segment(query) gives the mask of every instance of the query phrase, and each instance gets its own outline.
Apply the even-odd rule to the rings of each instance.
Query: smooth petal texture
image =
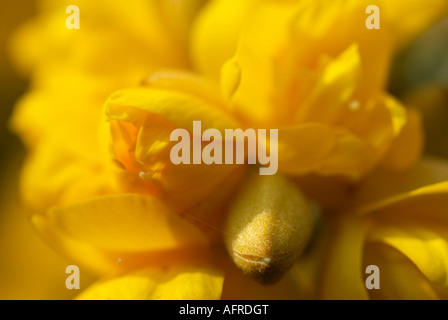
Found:
[[[45,241],[51,247],[68,261],[77,265],[81,268],[85,268],[90,272],[97,275],[112,274],[117,273],[117,267],[116,263],[118,258],[122,257],[122,255],[112,254],[91,246],[91,245],[73,239],[54,227],[43,215],[32,215],[31,220],[33,226],[39,234]]]
[[[111,119],[131,122],[136,123],[145,116],[144,112],[161,116],[178,127],[188,128],[192,132],[193,120],[197,119],[201,121],[204,128],[216,128],[220,130],[227,128],[237,128],[238,123],[229,115],[213,105],[208,104],[207,101],[202,101],[192,95],[178,91],[174,91],[141,87],[137,87],[118,91],[111,95],[106,103],[106,113]]]
[[[298,109],[306,93],[313,87],[317,77],[316,72],[321,64],[329,59],[337,57],[354,43],[358,43],[363,72],[356,93],[365,99],[372,94],[377,94],[384,85],[388,63],[391,55],[390,38],[386,30],[368,34],[366,28],[355,27],[359,25],[365,26],[365,16],[356,12],[365,11],[365,6],[353,1],[336,2],[316,1],[301,1],[296,5],[286,5],[268,1],[251,15],[250,22],[245,25],[235,58],[241,70],[241,84],[234,97],[235,101],[239,102],[241,111],[244,115],[260,122],[280,118],[284,121],[290,121],[290,114],[283,109]],[[250,115],[250,105],[256,105],[258,112]],[[381,42],[381,46],[375,46]],[[371,55],[374,49],[375,55]]]
[[[313,123],[291,127],[280,127],[278,148],[279,152],[279,171],[287,174],[300,175],[311,173],[317,173],[323,175],[343,175],[354,181],[365,173],[374,165],[376,156],[374,148],[366,144],[358,137],[343,130],[322,124]]]
[[[21,136],[28,148],[33,149],[48,141],[59,144],[59,149],[69,151],[91,159],[98,159],[99,155],[98,150],[97,128],[101,115],[102,105],[110,92],[119,87],[121,80],[117,81],[106,77],[96,77],[73,69],[68,66],[60,67],[53,66],[41,71],[35,75],[33,89],[18,101],[13,115],[10,121],[11,128]]]
[[[383,210],[387,216],[387,212],[405,212],[423,210],[425,206],[428,206],[425,201],[431,200],[431,210],[426,210],[431,215],[436,216],[446,208],[445,200],[447,191],[448,169],[448,163],[442,160],[430,158],[425,158],[413,167],[403,172],[395,172],[385,169],[380,169],[374,172],[361,186],[356,193],[354,200],[356,211],[360,214],[366,214]],[[404,209],[404,211],[397,210],[399,208]],[[430,213],[434,210],[434,214]],[[446,216],[444,214],[439,217]]]
[[[124,251],[110,250],[79,240],[60,230],[55,227],[54,223],[42,215],[33,215],[31,220],[38,233],[43,237],[45,241],[70,263],[77,265],[91,275],[94,275],[98,277],[115,276],[140,268],[149,267],[159,267],[162,265],[178,265],[194,259],[193,261],[211,263],[207,259],[213,255],[203,246],[193,246],[189,247],[181,246],[172,250],[152,251]]]
[[[159,266],[163,264],[178,264],[193,259],[198,262],[206,261],[211,254],[207,251],[208,243],[204,235],[189,222],[170,211],[156,200],[133,194],[100,197],[78,203],[70,206],[52,209],[48,215],[36,214],[32,216],[32,222],[37,231],[52,247],[69,261],[89,272],[103,277],[118,274],[146,266]],[[122,264],[117,264],[118,259],[122,260]],[[196,212],[190,212],[191,216]]]
[[[218,80],[220,75],[221,68],[225,61],[232,57],[237,47],[240,32],[245,20],[250,13],[262,0],[248,0],[244,1],[236,0],[213,0],[208,3],[197,17],[192,31],[191,50],[191,55],[193,59],[194,65],[200,72],[213,79]]]
[[[448,240],[446,227],[440,226],[432,225],[430,229],[420,226],[406,226],[406,228],[384,226],[376,229],[370,237],[371,241],[379,241],[387,244],[395,248],[400,251],[416,264],[419,269],[432,281],[444,287],[448,287]]]
[[[244,46],[255,46],[254,39],[248,39],[246,44],[243,37],[237,54],[223,69],[222,79],[223,91],[229,93],[234,104],[236,113],[263,126],[279,127],[279,140],[280,170],[291,174],[303,174],[314,172],[326,175],[342,174],[354,180],[358,179],[371,170],[385,154],[408,121],[406,110],[401,104],[390,96],[372,91],[370,96],[362,96],[358,93],[361,80],[365,78],[362,52],[358,44],[352,43],[335,58],[324,55],[316,68],[293,75],[287,73],[297,67],[290,65],[288,69],[283,64],[290,63],[288,57],[274,56],[279,69],[274,71],[276,64],[266,62],[266,77],[260,76],[263,72],[263,64],[253,57],[260,53]],[[408,144],[411,138],[419,138],[421,133],[413,121],[394,148],[396,154]],[[413,148],[409,148],[408,159],[401,166],[407,166],[414,161],[420,151],[419,143]],[[391,163],[398,162],[391,154]],[[272,91],[272,97],[262,97]],[[265,12],[271,20],[273,13]],[[253,112],[253,105],[257,105],[257,112]],[[307,140],[308,144],[296,144]]]
[[[335,59],[321,64],[325,65],[319,71],[317,75],[317,80],[311,93],[305,97],[298,109],[293,111],[296,117],[295,121],[299,123],[317,121],[329,124],[339,121],[344,110],[343,105],[349,103],[349,99],[351,99],[359,81],[361,74],[361,63],[358,45],[353,44]]]
[[[151,198],[135,195],[127,194],[103,197],[85,201],[71,206],[51,209],[46,216],[47,221],[55,228],[68,235],[74,239],[100,248],[118,251],[156,251],[167,250],[183,246],[202,245],[207,244],[204,236],[188,222],[178,216],[156,200]]]
[[[357,38],[364,40],[368,38],[373,46],[384,44],[385,34],[397,41],[399,46],[403,46],[429,25],[436,19],[441,16],[446,9],[446,2],[442,0],[432,0],[430,4],[420,1],[415,1],[411,4],[405,1],[396,1],[389,3],[374,1],[315,2],[305,1],[266,1],[258,0],[242,1],[216,0],[210,2],[200,14],[193,29],[192,54],[196,66],[200,71],[214,79],[218,79],[219,72],[226,59],[230,58],[236,50],[240,32],[245,29],[248,20],[257,15],[260,8],[279,3],[286,7],[285,11],[292,11],[299,7],[296,19],[301,32],[308,31],[303,39],[324,37],[331,30],[338,30],[333,33],[335,41],[330,41],[331,45],[347,37],[347,33],[352,33]],[[353,26],[357,23],[363,27],[366,18],[365,9],[369,5],[379,5],[381,12],[382,29],[387,25],[388,30],[380,33],[377,29],[375,35],[362,28],[350,29],[349,25],[353,20]],[[366,66],[375,77],[371,78],[372,82],[378,81],[385,76],[384,70],[377,70],[373,66]],[[376,52],[379,60],[387,57],[386,52]],[[371,47],[366,41],[366,55]],[[258,24],[257,28],[263,28],[263,24]],[[276,27],[271,23],[266,23],[271,27]],[[344,17],[339,20],[341,12]]]
[[[370,298],[376,300],[435,300],[439,299],[439,295],[431,283],[411,261],[399,252],[388,246],[381,244],[376,243],[366,246],[364,264],[365,266],[374,265],[378,266],[380,273],[380,290],[369,290]]]
[[[391,21],[391,26],[395,31],[399,46],[403,46],[406,45],[424,30],[438,19],[448,12],[448,3],[444,0],[438,0],[422,1],[390,1],[380,3],[380,9],[385,9],[381,12],[385,13],[387,19]]]
[[[77,299],[86,300],[216,300],[220,298],[222,289],[223,277],[220,272],[210,268],[197,268],[193,269],[189,268],[168,267],[164,269],[150,269],[142,270],[128,274],[115,278],[104,280],[94,284],[79,295]]]
[[[337,133],[328,126],[317,123],[312,123],[294,127],[279,127],[278,153],[279,171],[288,174],[301,174],[316,170],[319,165],[326,160],[337,144]]]
[[[213,82],[206,81],[201,77],[195,74],[182,71],[168,70],[155,72],[144,80],[143,84],[148,87],[165,90],[169,90],[186,93],[198,98],[224,111],[229,111],[230,107],[222,97],[215,83]]]
[[[408,109],[407,116],[407,121],[397,137],[393,142],[385,156],[384,160],[382,164],[385,166],[395,170],[403,170],[409,168],[418,161],[423,149],[424,139],[421,118],[418,112],[412,109]]]
[[[75,202],[83,199],[122,191],[121,187],[114,184],[109,172],[105,168],[101,166],[101,162],[83,158],[76,154],[60,148],[60,145],[51,140],[41,145],[29,155],[25,162],[21,176],[21,192],[28,206],[39,212],[45,212],[50,206],[71,204]]]
[[[287,11],[282,5],[268,2],[267,8],[263,5],[251,15],[249,21],[245,24],[246,28],[242,31],[237,51],[232,59],[235,66],[241,70],[239,84],[237,89],[231,98],[237,105],[236,111],[251,121],[257,123],[271,123],[278,119],[278,116],[271,104],[272,93],[276,86],[278,91],[281,83],[276,75],[273,66],[274,58],[283,41],[285,41],[286,35],[283,31],[287,20],[283,17],[292,15],[292,13]],[[223,68],[222,83],[235,82],[226,78],[235,78],[234,70],[227,65]],[[281,108],[276,108],[279,113],[283,114]],[[253,112],[253,106],[256,106],[256,112]]]
[[[322,276],[322,285],[321,298],[330,300],[337,299],[363,300],[368,298],[368,294],[364,284],[362,268],[364,242],[369,225],[367,221],[354,220],[348,217],[340,219],[337,224],[332,226],[338,228],[334,231],[334,237],[331,241],[331,243],[325,263],[326,266]]]
[[[76,2],[81,11],[82,19],[80,29],[75,32],[66,28],[64,23],[66,18],[65,8],[73,3],[69,1],[51,1],[41,1],[41,15],[22,28],[15,37],[12,48],[13,56],[24,69],[33,69],[37,66],[50,65],[63,65],[67,63],[76,70],[81,70],[101,74],[120,74],[124,76],[133,72],[139,73],[141,78],[150,69],[160,65],[181,67],[186,65],[186,48],[181,45],[185,40],[181,39],[165,21],[166,16],[171,14],[168,5],[164,7],[159,5],[159,1],[146,1],[138,0],[130,4],[125,1],[118,0],[106,6],[100,3],[82,0]],[[183,19],[177,19],[180,25],[184,26]]]
[[[133,88],[120,91],[113,94],[106,103],[106,114],[111,122],[113,156],[129,174],[127,175],[144,182],[149,189],[164,201],[168,201],[173,208],[180,210],[190,208],[206,198],[230,175],[237,175],[242,166],[233,164],[213,165],[173,164],[170,157],[171,148],[178,142],[170,141],[170,136],[173,130],[180,128],[186,129],[193,138],[193,121],[201,121],[202,132],[209,128],[214,128],[220,131],[223,138],[225,129],[240,128],[238,122],[227,112],[223,108],[222,104],[211,104],[213,95],[210,90],[199,96],[200,92],[197,80],[190,80],[181,77],[178,81],[168,78],[165,82],[159,79],[148,87]],[[186,92],[174,90],[181,82],[188,84]],[[194,150],[192,148],[189,154],[193,155]],[[219,96],[214,99],[219,101]],[[201,149],[205,146],[203,142]]]
[[[0,281],[1,285],[0,296],[1,300],[56,299],[71,299],[76,295],[75,290],[67,290],[64,285],[66,277],[65,270],[68,263],[43,241],[31,226],[29,219],[28,212],[21,201],[17,191],[18,172],[20,159],[14,151],[8,160],[8,165],[3,164],[4,175],[0,187]],[[81,286],[89,285],[91,280],[86,273],[81,279]]]
[[[337,58],[326,64],[318,78],[314,87],[308,97],[304,98],[300,107],[295,113],[297,124],[293,126],[279,126],[279,166],[281,171],[291,174],[301,174],[315,172],[326,175],[334,175],[341,174],[356,180],[369,171],[387,151],[395,137],[399,136],[408,119],[404,107],[394,99],[387,95],[375,97],[365,102],[354,99],[353,94],[357,86],[360,72],[360,59],[357,46],[353,45]],[[403,138],[397,142],[394,150],[398,153],[400,147],[408,145],[411,138],[419,138],[420,131],[414,130],[414,126],[410,125],[409,133],[403,134]],[[414,160],[420,151],[417,144],[415,148],[410,148],[409,156],[403,166]]]

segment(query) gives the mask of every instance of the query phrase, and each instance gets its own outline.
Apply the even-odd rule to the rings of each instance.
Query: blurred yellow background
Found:
[[[0,299],[68,299],[73,297],[77,292],[67,290],[65,286],[65,269],[68,263],[43,242],[31,227],[26,210],[21,203],[18,189],[20,173],[20,169],[24,159],[24,149],[18,138],[9,129],[8,123],[15,101],[26,91],[28,84],[27,79],[16,71],[9,56],[9,46],[10,36],[19,25],[35,14],[36,10],[35,1],[28,0],[3,2],[0,20],[0,40],[1,50],[0,67],[1,71],[0,84],[0,181]]]
[[[0,299],[71,299],[77,294],[76,290],[67,290],[65,286],[65,267],[71,264],[56,253],[35,233],[29,222],[27,212],[20,200],[19,190],[20,170],[24,160],[25,151],[19,139],[9,131],[8,123],[15,101],[26,91],[28,84],[26,77],[17,72],[10,59],[8,46],[11,35],[18,26],[36,13],[37,9],[35,1],[23,0],[19,2],[2,2],[0,37],[1,48],[0,55],[1,80],[0,109],[0,280]],[[448,157],[448,40],[448,17],[431,29],[397,57],[391,78],[391,92],[422,111],[426,134],[429,138],[426,147],[426,154]],[[81,275],[81,286],[85,287],[90,281],[87,275]]]

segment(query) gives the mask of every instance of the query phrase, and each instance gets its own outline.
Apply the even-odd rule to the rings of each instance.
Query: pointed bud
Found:
[[[225,228],[225,243],[228,251],[234,262],[242,271],[261,283],[266,284],[271,284],[279,280],[284,273],[289,269],[302,253],[311,235],[313,227],[313,221],[310,208],[304,197],[297,187],[279,175],[265,176],[254,175],[242,188],[230,209]]]

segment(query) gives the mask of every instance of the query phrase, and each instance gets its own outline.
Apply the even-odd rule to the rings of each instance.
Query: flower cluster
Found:
[[[102,2],[77,0],[81,15],[80,29],[68,30],[64,24],[66,1],[43,0],[41,14],[18,31],[11,47],[19,68],[30,75],[33,82],[28,93],[18,102],[11,124],[29,149],[21,180],[24,199],[33,209],[32,223],[49,244],[82,269],[98,275],[98,281],[78,295],[82,299],[316,299],[347,299],[448,298],[448,215],[448,162],[422,156],[423,133],[420,112],[396,98],[387,90],[393,57],[448,10],[446,0],[383,1],[379,0],[190,0],[174,1],[146,0]],[[178,128],[193,132],[193,121],[201,121],[202,129],[278,129],[278,174],[260,177],[256,164],[173,164],[169,155],[175,143],[169,136]],[[381,290],[367,290],[365,283],[365,268],[375,264],[381,271]],[[367,29],[365,8],[375,4],[381,11],[381,29]]]

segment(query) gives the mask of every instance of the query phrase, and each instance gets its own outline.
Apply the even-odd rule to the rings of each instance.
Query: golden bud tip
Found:
[[[261,283],[266,284],[271,284],[279,280],[282,276],[293,264],[299,257],[307,244],[313,230],[313,220],[309,205],[297,187],[279,175],[267,176],[253,175],[242,188],[229,211],[225,227],[225,245],[235,264],[245,273]]]

